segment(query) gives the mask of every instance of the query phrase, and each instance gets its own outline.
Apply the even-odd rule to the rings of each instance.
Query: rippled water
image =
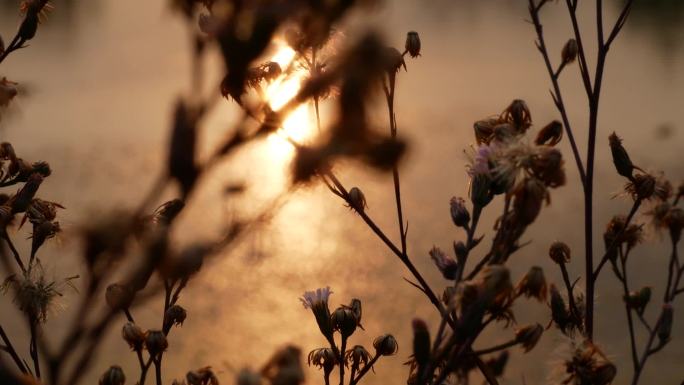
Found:
[[[189,43],[183,25],[161,1],[71,2],[58,7],[29,49],[15,54],[2,66],[2,75],[26,85],[28,95],[19,99],[13,114],[0,123],[2,141],[10,140],[24,158],[48,160],[54,170],[41,193],[67,206],[60,222],[71,229],[112,205],[130,206],[142,195],[162,166],[172,104],[189,87]],[[409,274],[360,221],[321,185],[297,189],[267,226],[250,237],[234,252],[207,265],[180,300],[190,313],[184,326],[171,334],[171,350],[165,359],[167,381],[199,366],[212,365],[226,382],[233,368],[261,365],[276,347],[295,342],[306,351],[324,345],[311,315],[297,300],[304,290],[331,285],[333,306],[358,296],[364,303],[364,327],[352,341],[369,345],[377,334],[393,332],[401,343],[399,356],[381,361],[366,384],[403,383],[408,368],[401,366],[411,351],[410,320],[414,317],[427,318],[436,330],[436,314],[421,294],[401,279]],[[543,64],[533,45],[534,33],[526,18],[525,2],[487,1],[388,2],[372,16],[358,15],[350,24],[379,25],[392,44],[402,45],[406,30],[419,30],[424,47],[421,59],[408,61],[409,72],[400,74],[397,98],[399,132],[410,141],[411,150],[401,169],[405,209],[409,224],[409,252],[419,268],[439,291],[445,284],[431,266],[427,252],[434,244],[448,249],[452,241],[463,236],[450,225],[448,198],[467,194],[463,151],[472,141],[472,121],[497,113],[514,98],[526,99],[538,125],[556,117]],[[676,182],[684,178],[681,153],[684,143],[679,114],[684,97],[683,34],[681,23],[670,24],[664,32],[643,12],[613,46],[605,78],[600,126],[596,200],[597,238],[610,215],[627,212],[629,201],[611,198],[622,187],[606,151],[608,132],[619,131],[637,164],[664,172]],[[178,235],[181,242],[208,237],[237,212],[255,212],[287,184],[288,154],[274,150],[275,143],[264,142],[239,155],[235,163],[221,168],[206,178],[196,201],[182,217]],[[532,264],[540,264],[557,283],[561,277],[547,261],[545,250],[553,239],[564,239],[579,255],[582,245],[581,193],[566,140],[561,147],[568,160],[568,185],[554,192],[553,201],[525,237],[534,242],[516,255],[510,264],[516,278]],[[623,309],[616,281],[606,274],[599,285],[597,338],[622,369],[618,382],[628,381],[630,366]],[[370,213],[393,238],[397,235],[391,179],[354,164],[340,164],[337,169],[347,186],[360,186],[366,194]],[[564,342],[555,330],[548,331],[537,349],[526,355],[514,354],[504,383],[539,383],[548,376]],[[647,363],[644,381],[681,382],[684,329],[680,324],[673,334],[674,342]],[[645,284],[660,285],[666,269],[667,248],[654,236],[655,247],[642,247],[630,263],[635,287]],[[137,364],[114,327],[89,375],[91,381],[113,362],[120,362],[133,379]],[[581,147],[585,147],[586,105],[575,66],[561,80]],[[68,230],[61,242],[48,246],[43,256],[57,276],[80,269]],[[558,51],[571,32],[560,4],[545,13],[547,42]],[[201,145],[210,149],[236,111],[225,103],[204,129]],[[519,322],[545,321],[549,315],[545,306],[530,302],[518,315]],[[69,293],[63,301],[66,309],[52,319],[50,330],[59,336],[77,296]],[[155,327],[160,300],[134,314],[143,327]],[[221,198],[222,185],[244,181],[249,187],[246,198]],[[12,7],[0,7],[0,34],[9,36],[17,19]],[[5,315],[10,303],[2,300],[2,321],[13,331],[21,330],[18,317]],[[480,346],[507,339],[507,332],[487,334]],[[214,56],[207,65],[210,80],[218,78],[219,60]],[[492,227],[494,210],[484,216],[483,231]],[[583,270],[578,260],[570,268],[577,275]],[[322,382],[312,369],[308,383]],[[582,20],[593,20],[593,14],[582,9]],[[655,318],[655,302],[647,314]],[[589,21],[585,34],[594,33]]]

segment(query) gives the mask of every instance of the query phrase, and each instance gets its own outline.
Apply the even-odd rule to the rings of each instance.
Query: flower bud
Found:
[[[623,298],[628,307],[635,310],[639,314],[643,314],[645,308],[649,302],[651,297],[651,287],[644,287],[638,291],[633,291],[625,295]]]
[[[571,253],[570,248],[564,242],[556,241],[551,244],[549,251],[549,256],[555,263],[560,264],[568,263],[570,261]]]
[[[51,238],[61,231],[60,227],[59,222],[44,221],[39,224],[34,225],[32,236],[32,254],[35,255],[39,248],[43,245],[46,240]]]
[[[554,120],[541,129],[538,134],[535,140],[535,144],[540,145],[545,145],[554,146],[560,142],[562,138],[563,134],[563,126],[561,122]]]
[[[18,34],[21,39],[25,41],[31,40],[35,35],[37,31],[38,25],[39,20],[37,12],[27,12],[24,19],[21,24],[19,28]]]
[[[453,246],[457,262],[463,266],[465,265],[467,254],[468,256],[468,249],[464,242],[460,241],[456,242],[454,242]]]
[[[405,47],[406,51],[407,51],[413,59],[420,55],[421,45],[420,39],[418,33],[414,31],[407,32]]]
[[[492,181],[490,176],[486,174],[482,173],[477,173],[472,176],[470,191],[470,198],[472,202],[475,206],[484,207],[492,201],[493,197],[493,192],[491,191],[491,187]]]
[[[331,322],[334,330],[339,331],[343,339],[345,339],[352,335],[356,329],[358,323],[356,317],[355,317],[351,308],[343,306],[341,306],[334,311],[331,316]]]
[[[145,340],[145,336],[143,332],[140,327],[135,324],[131,322],[127,322],[124,326],[122,330],[122,336],[124,340],[128,343],[130,348],[135,351],[138,351],[142,349]]]
[[[631,180],[633,178],[633,174],[634,166],[626,150],[622,145],[622,140],[613,132],[609,137],[609,143],[614,164],[618,174],[626,178]]]
[[[419,366],[423,366],[427,364],[430,359],[430,345],[431,345],[429,332],[426,322],[420,319],[414,319],[412,323],[413,329],[413,354],[415,359]]]
[[[456,261],[452,258],[448,256],[440,249],[434,246],[429,253],[433,261],[442,274],[444,278],[448,280],[452,280],[456,278],[456,274],[458,270],[458,265]]]
[[[390,356],[395,354],[398,350],[398,345],[396,339],[390,334],[386,334],[376,338],[373,342],[373,345],[376,350],[376,355]]]
[[[450,211],[453,222],[457,227],[461,227],[465,228],[469,225],[470,219],[470,215],[467,208],[466,209],[465,200],[461,198],[452,197],[450,201]]]
[[[367,206],[365,196],[361,190],[357,187],[352,187],[349,192],[349,205],[355,210],[359,212],[363,212]]]
[[[570,324],[570,315],[566,307],[565,301],[558,290],[555,285],[551,284],[549,290],[551,299],[550,300],[550,304],[552,316],[552,320],[554,321],[561,331],[565,332],[565,331]]]
[[[526,353],[533,349],[536,345],[541,337],[544,329],[543,326],[538,323],[534,325],[529,325],[517,330],[515,334],[516,341],[521,344],[523,348],[525,353]]]
[[[524,295],[528,298],[533,297],[537,298],[540,302],[545,301],[547,294],[547,283],[542,268],[538,266],[533,266],[518,284],[516,289],[517,295]]]
[[[657,326],[657,332],[661,345],[669,341],[672,329],[673,323],[673,307],[669,302],[663,305],[660,321]]]
[[[155,358],[165,351],[168,347],[168,342],[166,337],[162,331],[158,330],[149,330],[146,332],[145,343],[145,347],[149,352],[151,357],[155,357]]]
[[[107,371],[103,373],[99,380],[99,385],[124,385],[126,379],[123,371],[121,367],[115,365],[110,367]]]
[[[351,310],[357,322],[357,326],[364,330],[363,326],[361,325],[362,315],[362,304],[360,300],[354,297],[351,301],[349,306],[347,307],[351,309]]]
[[[172,325],[181,326],[186,318],[187,317],[187,313],[185,309],[179,305],[173,305],[167,309],[164,319],[165,329],[169,331]]]
[[[565,64],[569,64],[575,61],[579,50],[577,42],[575,39],[569,39],[566,43],[562,50],[561,54],[562,62]]]
[[[123,310],[127,309],[130,305],[133,299],[134,295],[130,288],[122,284],[118,283],[114,283],[109,285],[106,289],[105,296],[106,301],[109,307],[114,310]]]

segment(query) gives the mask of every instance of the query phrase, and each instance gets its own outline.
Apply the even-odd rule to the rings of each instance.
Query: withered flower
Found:
[[[484,297],[488,299],[488,301],[494,301],[499,298],[506,298],[510,296],[513,291],[513,287],[511,282],[509,269],[502,265],[489,265],[481,271],[480,283]]]
[[[468,210],[465,204],[465,199],[461,198],[452,197],[450,201],[450,212],[453,223],[458,227],[466,228],[469,224],[470,220],[470,215]]]
[[[551,244],[549,251],[549,256],[555,263],[559,264],[568,263],[571,257],[571,251],[567,244],[560,241],[556,241]]]
[[[634,175],[630,182],[628,182],[624,189],[632,196],[634,200],[646,200],[655,197],[656,187],[656,178],[649,174],[643,174],[639,173],[641,174]]]
[[[308,291],[304,293],[300,300],[306,309],[311,309],[314,315],[320,330],[323,335],[328,338],[332,338],[333,332],[333,327],[330,320],[331,316],[328,304],[329,295],[333,293],[328,286],[324,288],[319,288],[314,291]]]
[[[503,112],[501,115],[502,119],[512,124],[516,128],[517,133],[522,134],[531,126],[532,122],[531,114],[527,105],[522,99],[514,99],[511,103]]]
[[[641,226],[634,224],[630,224],[625,229],[626,221],[626,217],[619,215],[613,217],[608,224],[604,234],[604,243],[610,259],[614,261],[617,256],[617,250],[621,244],[625,244],[630,250],[639,243],[640,243],[643,237],[642,228]]]
[[[126,378],[124,372],[120,366],[115,365],[111,367],[106,371],[105,371],[99,380],[99,385],[124,385]]]
[[[561,152],[558,149],[546,147],[541,147],[537,155],[533,159],[531,167],[532,172],[539,180],[543,181],[546,186],[554,188],[564,185],[566,180],[564,169],[563,167],[564,163]]]
[[[150,354],[150,356],[156,358],[165,351],[168,347],[168,342],[165,334],[160,330],[148,330],[145,334],[145,340],[144,344],[146,348]]]
[[[554,146],[560,142],[563,136],[563,126],[561,122],[557,120],[554,120],[541,129],[538,134],[535,140],[535,144],[539,145],[543,145]]]
[[[54,237],[61,231],[61,228],[59,222],[44,221],[42,223],[34,225],[34,227],[31,238],[32,238],[32,246],[31,251],[32,255],[35,255],[39,248],[43,245],[45,241]]]
[[[165,314],[164,319],[165,329],[168,330],[170,329],[172,325],[181,326],[187,317],[187,313],[185,309],[179,305],[175,304],[177,305],[170,306],[167,310]]]
[[[312,365],[324,370],[325,373],[329,374],[338,363],[335,354],[331,348],[320,348],[311,351],[308,355],[307,361],[309,366]]]
[[[474,123],[474,128],[475,138],[478,145],[486,144],[487,146],[493,138],[494,132],[494,127],[500,122],[498,118],[488,118],[490,119],[479,120]]]
[[[518,185],[513,193],[513,207],[516,221],[523,226],[527,226],[535,221],[541,210],[542,206],[548,195],[545,185],[539,180],[535,178],[527,178]]]
[[[421,42],[418,33],[415,31],[411,31],[407,33],[405,48],[407,53],[413,58],[420,56]]]
[[[352,187],[349,191],[349,206],[355,210],[359,212],[363,212],[367,206],[365,195],[363,193],[360,188],[356,187]]]
[[[448,280],[452,280],[456,278],[456,274],[458,270],[458,265],[456,261],[452,257],[448,256],[440,249],[434,246],[429,253],[433,261],[442,274],[444,278]]]
[[[140,327],[135,324],[131,322],[127,322],[122,329],[122,338],[128,343],[130,348],[135,351],[140,351],[144,345],[145,337],[144,333]]]
[[[609,143],[614,164],[619,175],[631,180],[633,179],[633,172],[635,167],[632,162],[626,150],[622,144],[622,140],[613,132],[609,137]]]
[[[22,188],[11,198],[11,202],[12,212],[14,214],[26,211],[28,208],[34,197],[44,178],[38,173],[33,173],[28,179]]]
[[[390,356],[395,354],[398,350],[398,345],[396,339],[390,334],[386,334],[376,338],[373,342],[373,345],[376,350],[376,355]]]
[[[345,352],[345,362],[346,366],[351,368],[352,370],[357,371],[361,368],[362,363],[363,366],[367,365],[371,358],[370,354],[363,346],[359,345],[355,345],[350,349]]]
[[[516,330],[515,334],[516,340],[523,348],[525,353],[526,353],[533,349],[539,341],[544,330],[543,326],[537,323],[533,325],[528,325],[522,328]]]
[[[517,295],[524,295],[528,298],[533,297],[537,298],[541,302],[545,301],[547,296],[547,283],[542,268],[538,266],[533,266],[517,285],[516,290]]]
[[[550,301],[550,305],[552,316],[553,321],[563,333],[571,329],[572,317],[566,306],[565,301],[560,293],[554,284],[549,285]]]
[[[208,366],[193,371],[189,371],[186,375],[186,378],[188,385],[219,385],[218,379],[211,369],[212,368]]]
[[[569,39],[564,46],[561,53],[562,62],[565,64],[569,64],[575,61],[579,50],[577,42],[575,39]]]

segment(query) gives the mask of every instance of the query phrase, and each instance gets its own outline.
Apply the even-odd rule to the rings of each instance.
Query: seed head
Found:
[[[346,365],[356,371],[358,371],[361,367],[361,363],[363,366],[367,365],[371,358],[370,354],[363,346],[359,345],[355,345],[350,349],[345,352],[345,361]]]
[[[562,50],[561,54],[562,62],[565,64],[569,64],[575,61],[578,53],[578,45],[576,39],[569,39],[566,43]]]
[[[187,317],[187,313],[185,309],[179,305],[173,305],[168,308],[165,314],[165,319],[164,317],[165,325],[165,329],[168,330],[170,329],[172,325],[181,326]]]
[[[524,295],[528,298],[531,297],[535,297],[541,302],[545,301],[547,296],[547,283],[542,268],[538,266],[533,266],[518,284],[516,288],[516,293],[519,295]]]
[[[308,365],[311,366],[312,365],[324,370],[325,373],[330,373],[333,369],[338,363],[335,354],[331,348],[320,348],[311,351],[308,355]]]
[[[537,323],[533,325],[528,325],[524,327],[517,330],[515,334],[516,340],[523,348],[525,353],[526,353],[533,349],[539,341],[544,330],[543,326]]]
[[[115,365],[112,366],[106,371],[102,375],[99,380],[99,385],[124,385],[126,379],[123,371],[121,367]]]
[[[135,351],[140,351],[144,344],[145,336],[141,328],[135,324],[131,322],[127,322],[122,329],[122,336],[124,340],[128,343],[130,348]]]
[[[450,201],[450,211],[452,220],[454,224],[458,227],[466,228],[470,221],[470,215],[468,210],[465,204],[465,199],[461,198],[452,197]]]
[[[409,53],[412,58],[416,58],[416,57],[420,56],[421,42],[418,33],[414,31],[407,32],[405,47],[406,51]]]
[[[376,338],[373,342],[373,345],[376,350],[376,355],[390,356],[395,354],[398,350],[398,345],[396,339],[390,334],[386,334]]]
[[[570,327],[571,317],[569,313],[564,300],[562,296],[554,284],[551,284],[549,289],[550,295],[550,304],[552,316],[552,319],[563,333]]]
[[[614,164],[618,174],[628,179],[632,180],[633,176],[633,172],[635,167],[632,162],[626,150],[622,144],[622,140],[613,132],[609,137],[609,143]]]
[[[148,330],[145,334],[145,341],[144,343],[145,347],[149,352],[152,357],[156,357],[165,351],[168,347],[168,342],[166,337],[164,333],[160,330]]]
[[[571,256],[571,251],[569,247],[564,242],[556,241],[551,244],[549,251],[549,256],[555,263],[560,264],[569,263]]]
[[[634,200],[645,200],[650,198],[655,197],[656,187],[656,178],[649,174],[638,174],[633,177],[633,179],[626,185],[625,190],[631,194]]]

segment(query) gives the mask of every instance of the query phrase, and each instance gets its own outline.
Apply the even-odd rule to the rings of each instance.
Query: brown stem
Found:
[[[0,327],[0,338],[2,339],[7,351],[10,355],[12,359],[22,373],[27,374],[28,372],[27,368],[24,365],[21,359],[17,353],[11,341],[7,335],[1,325]]]

